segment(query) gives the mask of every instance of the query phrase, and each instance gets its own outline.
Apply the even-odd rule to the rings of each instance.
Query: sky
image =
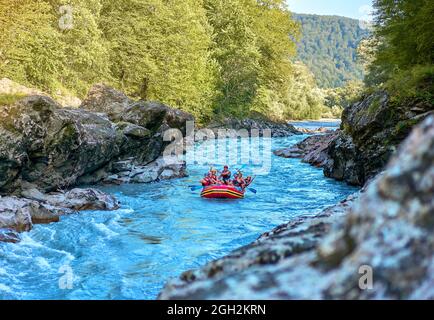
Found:
[[[336,15],[348,17],[356,19],[370,20],[366,18],[372,8],[372,0],[286,0],[291,11],[297,13],[304,13],[324,15]]]

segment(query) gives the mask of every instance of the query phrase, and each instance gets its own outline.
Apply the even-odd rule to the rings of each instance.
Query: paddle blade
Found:
[[[192,190],[190,191],[195,191],[199,190],[203,188],[202,186],[190,186],[188,187]]]
[[[257,194],[257,190],[252,188],[248,188],[248,190],[255,194]]]

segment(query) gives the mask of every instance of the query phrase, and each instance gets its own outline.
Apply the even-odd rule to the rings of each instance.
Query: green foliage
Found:
[[[208,19],[213,29],[213,57],[217,63],[219,72],[217,80],[217,95],[215,103],[216,112],[230,114],[237,116],[243,116],[247,114],[255,96],[258,85],[259,68],[260,53],[257,44],[257,36],[252,27],[253,19],[246,10],[245,5],[253,5],[252,1],[224,0],[207,0],[205,3]]]
[[[290,84],[287,91],[286,100],[288,107],[284,109],[284,118],[289,119],[294,119],[298,120],[305,119],[319,119],[324,111],[324,97],[321,89],[317,88],[314,76],[304,64],[298,62],[293,65],[295,78]]]
[[[432,65],[420,66],[422,65],[417,65],[407,70],[395,73],[393,78],[390,78],[385,85],[386,90],[391,94],[392,100],[399,103],[411,99],[429,103],[429,104],[434,105],[434,66]]]
[[[9,78],[22,84],[35,87],[54,96],[74,94],[82,98],[91,85],[98,82],[105,82],[124,91],[133,98],[159,101],[192,113],[203,124],[215,117],[224,116],[246,117],[254,114],[278,120],[310,118],[318,118],[324,110],[322,93],[317,87],[315,79],[306,66],[292,61],[296,54],[296,42],[300,35],[299,25],[294,21],[283,0],[49,0],[2,0],[0,6],[0,76]],[[59,10],[66,4],[72,11]],[[63,23],[66,17],[69,23],[66,27]]]
[[[325,106],[331,109],[333,115],[338,116],[341,114],[342,110],[348,107],[353,103],[360,99],[365,89],[363,82],[359,81],[348,81],[343,87],[328,89],[323,90],[325,97]]]
[[[13,104],[27,95],[23,94],[0,94],[0,106],[5,106]]]
[[[368,111],[367,109],[368,114],[373,114],[377,112],[381,106],[380,97],[376,97],[371,103],[369,106]]]
[[[361,40],[369,36],[369,31],[360,28],[359,21],[345,17],[296,14],[295,19],[300,22],[303,35],[298,45],[298,56],[312,71],[316,76],[319,86],[323,88],[333,88],[343,86],[350,80],[363,80],[364,74],[362,65],[357,60],[357,48]]]
[[[61,33],[53,26],[54,16],[50,4],[44,1],[20,0],[5,0],[0,2],[0,23],[1,27],[0,40],[0,73],[2,77],[8,77],[23,84],[33,85],[41,88],[45,90],[50,90],[55,89],[55,81],[60,78],[62,71],[65,57],[64,52],[59,45],[61,41]]]
[[[429,0],[400,0],[396,1],[386,0],[374,0],[375,14],[375,44],[374,57],[369,66],[369,73],[366,79],[366,84],[372,88],[381,88],[387,90],[391,95],[392,100],[399,102],[414,99],[433,104],[434,86],[433,88],[434,74],[433,64],[434,56],[434,43],[433,39],[434,21],[434,2]]]
[[[159,0],[120,0],[118,1],[105,1],[102,10],[102,21],[101,28],[109,44],[111,74],[115,85],[134,97],[161,101],[170,105],[192,113],[199,118],[210,113],[211,106],[210,102],[214,94],[213,90],[216,67],[214,61],[210,57],[209,48],[211,44],[211,29],[206,18],[205,11],[201,0],[178,1],[174,0],[163,1]]]

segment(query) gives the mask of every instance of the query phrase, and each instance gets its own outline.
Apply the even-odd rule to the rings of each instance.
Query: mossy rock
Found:
[[[7,106],[12,105],[21,99],[27,96],[28,95],[20,93],[18,94],[0,94],[0,106]]]
[[[371,115],[377,112],[381,106],[381,97],[376,97],[371,103],[367,111],[369,115],[370,114]]]

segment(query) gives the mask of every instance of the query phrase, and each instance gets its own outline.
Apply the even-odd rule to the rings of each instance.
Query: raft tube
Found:
[[[240,199],[244,198],[244,192],[239,190],[236,188],[232,186],[222,185],[215,185],[213,186],[204,187],[204,188],[201,193],[201,197],[209,199]]]

